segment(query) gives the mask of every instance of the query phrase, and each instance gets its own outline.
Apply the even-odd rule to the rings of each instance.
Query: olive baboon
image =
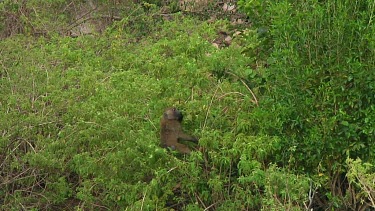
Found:
[[[188,154],[190,151],[189,147],[181,143],[178,142],[182,140],[194,142],[194,143],[198,143],[198,139],[192,136],[188,135],[183,132],[181,124],[183,117],[182,113],[178,110],[175,108],[167,108],[164,113],[162,117],[160,122],[161,130],[160,132],[161,146],[167,148],[165,147],[170,147],[171,149],[176,150],[182,153]]]

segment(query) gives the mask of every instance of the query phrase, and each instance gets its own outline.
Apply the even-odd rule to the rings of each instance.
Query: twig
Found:
[[[313,183],[311,179],[310,180],[310,187],[308,196],[309,200],[309,204],[307,208],[307,210],[312,210],[312,208],[311,208],[313,204],[314,198],[316,193],[317,187],[314,189],[313,188]]]
[[[250,88],[245,82],[242,78],[235,74],[231,72],[227,71],[226,72],[226,73],[231,75],[237,77],[248,90],[251,94],[254,100],[251,102],[253,102],[258,106],[259,106],[258,101],[254,93]]]
[[[210,208],[217,204],[217,202],[216,202],[212,204],[203,210],[206,211],[210,209]]]
[[[373,192],[363,180],[362,177],[361,177],[358,175],[356,175],[356,177],[359,182],[362,186],[362,190],[363,188],[366,193],[367,193],[369,201],[370,201],[373,207],[375,207],[375,202],[373,198],[372,197],[372,192]]]
[[[7,185],[15,182],[22,179],[33,177],[35,177],[35,175],[31,175],[23,177],[20,176],[27,174],[25,173],[31,170],[29,169],[31,168],[27,168],[27,169],[15,176],[10,180],[4,180],[0,185]]]
[[[147,193],[147,188],[145,192],[143,195],[141,206],[141,210],[143,210],[144,201]]]
[[[206,114],[204,123],[202,131],[203,130],[204,130],[206,126],[207,121],[209,112],[213,102],[213,100],[216,95],[218,88],[219,90],[219,85],[218,85],[215,91],[213,97],[212,95],[211,100],[209,106],[208,106]]]
[[[218,99],[220,99],[228,95],[233,94],[237,94],[242,96],[246,96],[247,95],[240,93],[242,92],[229,92],[227,93],[226,93],[218,97]]]
[[[202,201],[197,193],[195,193],[195,195],[196,197],[205,209],[206,211],[207,208],[203,201]]]
[[[25,140],[25,141],[30,147],[33,151],[35,153],[36,153],[35,149],[29,141]]]
[[[111,210],[109,208],[102,205],[97,204],[93,203],[92,205],[96,207],[103,208],[101,209]]]
[[[167,171],[167,173],[169,173],[178,167],[177,165],[176,167],[174,167]]]

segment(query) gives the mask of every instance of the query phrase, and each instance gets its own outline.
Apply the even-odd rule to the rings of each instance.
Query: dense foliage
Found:
[[[252,26],[243,30],[224,20],[206,21],[181,13],[168,14],[168,18],[158,10],[165,5],[157,1],[149,1],[140,5],[127,3],[116,12],[116,16],[127,15],[109,25],[101,33],[75,37],[64,36],[59,29],[68,27],[68,1],[58,0],[42,5],[36,1],[29,1],[29,5],[16,1],[0,2],[1,21],[19,17],[13,26],[0,25],[0,29],[7,37],[0,41],[0,151],[0,209],[9,210],[302,210],[308,209],[357,210],[374,207],[375,193],[375,147],[373,143],[375,136],[375,28],[373,22],[375,4],[371,1],[238,1],[238,5],[250,18]],[[164,108],[174,105],[183,111],[185,130],[199,137],[199,146],[189,155],[183,155],[159,147],[159,121]],[[223,32],[236,35],[228,47],[218,48],[211,44]],[[53,13],[46,13],[45,8],[54,8]],[[58,23],[50,26],[51,18]]]
[[[326,194],[319,197],[326,202],[328,207],[358,210],[363,202],[358,201],[360,195],[366,195],[374,205],[374,184],[361,190],[351,185],[358,182],[347,176],[349,166],[346,160],[359,159],[368,163],[375,163],[375,147],[373,143],[375,136],[375,79],[375,40],[373,35],[375,31],[373,20],[375,5],[373,1],[328,1],[324,2],[314,1],[239,1],[241,6],[255,21],[259,29],[266,29],[267,33],[263,39],[264,46],[270,47],[261,49],[266,56],[269,67],[266,72],[269,88],[260,110],[267,113],[272,111],[272,116],[262,115],[262,126],[259,133],[273,134],[281,138],[282,149],[277,153],[276,158],[283,166],[289,166],[298,172],[303,172],[309,175],[318,186],[319,192]],[[374,181],[373,177],[367,182]]]

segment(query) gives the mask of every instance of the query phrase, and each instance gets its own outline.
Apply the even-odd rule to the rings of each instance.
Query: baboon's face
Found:
[[[182,121],[183,117],[182,113],[180,111],[173,107],[174,108],[169,108],[165,110],[164,114],[164,118],[168,119],[169,120],[176,120],[180,122]]]

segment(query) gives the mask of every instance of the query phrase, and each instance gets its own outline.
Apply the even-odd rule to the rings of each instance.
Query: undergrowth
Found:
[[[154,4],[141,5],[125,18],[114,22],[101,33],[75,37],[67,37],[55,32],[44,36],[30,36],[24,31],[0,41],[1,58],[0,63],[0,198],[1,210],[241,210],[370,209],[374,204],[374,124],[374,28],[372,22],[374,5],[370,2],[343,2],[239,1],[240,8],[247,13],[254,24],[252,28],[238,32],[228,47],[218,48],[211,44],[221,32],[234,29],[229,22],[224,20],[204,21],[178,13],[170,14],[169,19],[155,19],[158,13]],[[184,114],[184,129],[200,138],[199,144],[190,155],[182,155],[159,147],[159,121],[164,108],[176,105]],[[10,5],[14,14],[25,10],[7,1],[1,13]]]

